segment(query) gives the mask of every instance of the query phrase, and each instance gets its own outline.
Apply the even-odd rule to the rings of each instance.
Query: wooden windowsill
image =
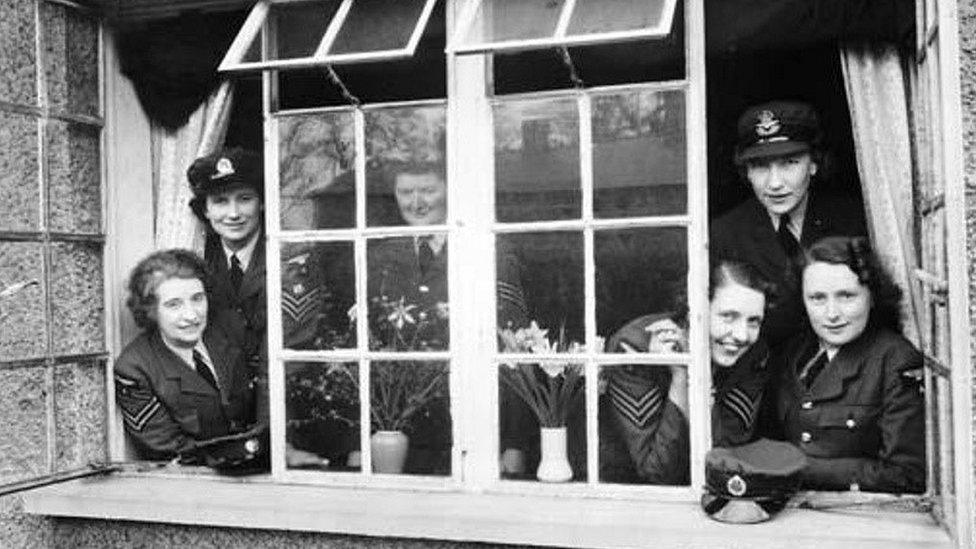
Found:
[[[357,535],[574,547],[644,547],[648,546],[782,548],[831,547],[886,548],[950,548],[950,539],[927,514],[858,508],[820,511],[788,508],[768,522],[754,525],[729,525],[711,521],[693,502],[646,502],[458,492],[426,492],[275,484],[245,480],[198,477],[179,478],[132,474],[79,480],[34,490],[23,497],[26,512],[54,516],[259,529],[323,532]]]

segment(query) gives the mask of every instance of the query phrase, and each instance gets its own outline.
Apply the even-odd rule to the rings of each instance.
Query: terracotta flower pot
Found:
[[[541,482],[566,482],[572,479],[573,473],[567,455],[567,427],[541,428],[541,457],[536,476]]]
[[[402,474],[407,455],[409,444],[409,437],[401,431],[378,431],[372,435],[370,440],[372,469],[374,473],[391,474]]]

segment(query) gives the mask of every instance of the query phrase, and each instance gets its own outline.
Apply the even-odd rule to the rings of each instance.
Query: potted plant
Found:
[[[564,482],[570,480],[573,474],[567,456],[567,423],[570,413],[579,403],[582,397],[583,383],[582,364],[564,360],[542,360],[533,363],[517,362],[504,362],[499,372],[501,381],[523,400],[536,416],[540,424],[541,456],[536,478],[545,482]],[[577,342],[567,342],[562,329],[556,342],[547,337],[548,331],[539,327],[533,320],[528,327],[515,330],[505,328],[498,330],[503,352],[545,354],[583,352],[583,346]]]

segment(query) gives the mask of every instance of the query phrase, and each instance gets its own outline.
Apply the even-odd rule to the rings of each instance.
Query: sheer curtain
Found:
[[[186,179],[186,170],[196,158],[210,153],[223,145],[232,107],[233,85],[226,80],[211,97],[192,114],[186,124],[173,133],[154,126],[152,131],[156,152],[154,160],[156,175],[155,248],[160,249],[178,247],[192,249],[202,254],[204,242],[204,228],[192,213],[188,205],[192,195]]]
[[[913,231],[912,169],[909,113],[906,86],[901,60],[896,47],[892,45],[845,44],[839,49],[852,125],[856,156],[872,245],[885,266],[905,293],[902,314],[904,336],[919,346],[920,292],[915,291],[913,271],[917,263]]]

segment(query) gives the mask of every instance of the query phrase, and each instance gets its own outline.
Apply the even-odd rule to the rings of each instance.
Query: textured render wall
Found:
[[[968,272],[970,297],[970,319],[976,319],[976,0],[959,0],[959,23],[962,113],[962,127],[964,143],[964,159],[966,194],[966,207]],[[971,361],[976,364],[976,320],[970,324],[973,332],[970,336]],[[976,380],[974,380],[973,413],[976,420]],[[970,544],[976,548],[976,533]],[[971,446],[976,453],[976,439]],[[972,518],[976,527],[976,517]]]
[[[33,279],[40,283],[0,303],[0,484],[79,465],[105,457],[105,399],[104,364],[98,357],[70,357],[104,351],[104,334],[101,223],[98,24],[62,6],[31,0],[0,0],[0,283],[6,284]],[[54,545],[54,521],[21,513],[21,499],[17,495],[0,498],[0,547],[46,547]],[[51,231],[81,236],[82,240],[55,234]]]

